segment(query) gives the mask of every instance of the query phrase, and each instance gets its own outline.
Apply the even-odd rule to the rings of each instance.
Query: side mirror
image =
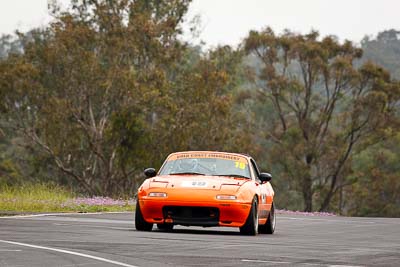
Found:
[[[156,170],[153,168],[148,168],[144,170],[144,173],[146,177],[150,178],[156,176],[157,174]]]
[[[261,173],[259,174],[259,178],[264,184],[264,182],[268,182],[271,181],[272,177],[273,176],[269,173]]]

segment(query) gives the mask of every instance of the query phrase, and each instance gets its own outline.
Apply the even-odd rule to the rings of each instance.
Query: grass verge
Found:
[[[106,197],[95,197],[91,198],[81,197],[77,197],[71,192],[59,186],[44,184],[31,184],[18,187],[9,187],[5,186],[0,189],[0,214],[24,213],[49,212],[94,212],[117,211],[133,211],[134,207],[133,200],[116,200]]]

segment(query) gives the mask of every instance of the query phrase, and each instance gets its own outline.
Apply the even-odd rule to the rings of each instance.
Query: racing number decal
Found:
[[[245,169],[246,165],[244,162],[241,162],[237,161],[236,160],[235,165],[236,168]]]
[[[182,187],[205,187],[207,186],[207,182],[205,181],[182,181]]]

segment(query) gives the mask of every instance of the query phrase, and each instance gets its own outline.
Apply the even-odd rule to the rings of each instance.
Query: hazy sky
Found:
[[[305,33],[313,29],[318,30],[322,35],[332,34],[337,35],[341,40],[348,39],[358,42],[366,35],[374,35],[383,30],[393,28],[400,30],[400,0],[272,0],[193,0],[188,16],[188,20],[197,14],[201,16],[201,35],[194,41],[198,43],[201,38],[209,46],[214,46],[218,43],[236,45],[252,29],[259,30],[268,25],[272,27],[277,33],[286,28],[298,32]],[[11,33],[16,29],[25,31],[31,28],[46,24],[50,19],[47,10],[47,0],[0,0],[0,33]],[[68,3],[68,0],[59,0],[59,2]]]

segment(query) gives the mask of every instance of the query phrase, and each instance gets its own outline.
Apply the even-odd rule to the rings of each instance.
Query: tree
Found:
[[[2,35],[0,38],[0,60],[1,60],[7,57],[8,54],[13,53],[20,53],[21,51],[21,44],[18,40],[18,39],[11,35]]]
[[[243,126],[242,114],[234,106],[235,91],[241,81],[238,79],[241,71],[240,66],[242,58],[242,52],[234,50],[228,46],[223,46],[210,51],[194,60],[190,57],[186,59],[190,61],[180,65],[181,67],[177,70],[174,85],[171,89],[171,96],[174,100],[169,112],[172,116],[169,122],[170,126],[167,139],[170,139],[171,151],[182,150],[225,150],[242,152],[250,150],[251,142],[248,142],[248,134]]]
[[[2,106],[8,116],[7,125],[30,140],[35,150],[45,152],[61,172],[70,177],[88,194],[118,194],[135,189],[135,180],[131,178],[139,171],[138,159],[129,161],[124,158],[123,147],[137,151],[144,151],[148,117],[155,110],[161,110],[163,106],[157,105],[166,94],[169,84],[167,77],[167,71],[180,55],[183,47],[177,39],[182,18],[190,1],[119,1],[75,0],[71,11],[57,15],[56,21],[48,28],[43,31],[34,31],[29,39],[21,33],[20,38],[24,40],[24,53],[20,55],[13,54],[0,63]],[[120,123],[121,116],[129,113],[129,122]],[[132,146],[132,138],[137,138]]]
[[[385,31],[381,32],[374,38],[365,37],[361,42],[362,49],[364,50],[362,61],[372,61],[384,67],[391,72],[392,77],[396,78],[398,81],[400,78],[400,31],[392,29]]]
[[[399,193],[400,187],[400,167],[398,163],[400,160],[400,149],[399,145],[400,137],[400,133],[398,132],[394,137],[383,142],[375,145],[356,156],[353,162],[353,169],[352,178],[358,181],[345,189],[344,194],[347,195],[346,211],[348,215],[355,216],[375,216],[396,217],[400,217],[400,197]]]
[[[399,84],[392,81],[388,72],[369,61],[357,69],[353,63],[363,55],[361,50],[348,41],[341,44],[333,37],[329,36],[320,40],[317,31],[302,36],[288,31],[278,36],[270,28],[260,32],[252,31],[245,40],[244,49],[249,54],[255,55],[263,66],[256,75],[254,81],[257,85],[259,95],[263,101],[272,103],[275,114],[265,130],[268,134],[268,139],[274,143],[270,152],[274,161],[282,167],[291,184],[303,193],[304,211],[313,211],[313,203],[319,204],[319,210],[327,210],[334,195],[349,182],[344,178],[353,154],[385,137],[384,130],[391,125],[393,117],[399,98]]]
[[[239,83],[242,53],[225,46],[204,53],[178,40],[182,18],[190,1],[92,1],[73,1],[73,11],[58,14],[58,19],[47,29],[20,36],[24,53],[10,55],[0,63],[0,93],[5,97],[2,103],[7,119],[2,125],[25,137],[36,158],[51,160],[51,164],[43,159],[44,168],[50,169],[55,166],[65,178],[57,179],[79,187],[83,192],[95,195],[132,195],[141,179],[142,167],[149,166],[159,167],[167,153],[179,150],[220,150],[247,151],[252,148],[246,129],[241,123],[242,114],[234,108],[234,91]]]

